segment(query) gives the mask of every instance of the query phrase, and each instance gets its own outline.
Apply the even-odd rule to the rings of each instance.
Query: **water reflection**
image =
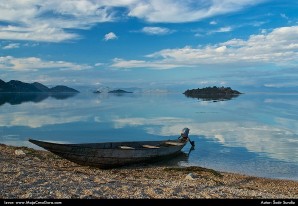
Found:
[[[193,97],[189,95],[185,94],[186,97],[191,98],[195,98],[201,101],[210,101],[215,102],[224,101],[233,100],[231,99],[235,98],[239,96],[238,94],[234,94],[218,95],[215,94],[211,95],[206,95],[204,94],[198,95],[195,97]]]
[[[241,164],[241,171],[248,171],[248,173],[285,177],[297,179],[298,169],[298,107],[298,95],[242,95],[234,101],[222,101],[214,103],[187,98],[180,94],[147,95],[143,94],[126,94],[120,97],[108,94],[104,95],[85,94],[81,93],[72,99],[65,99],[59,102],[54,98],[41,97],[33,98],[25,97],[36,104],[24,103],[19,105],[7,104],[1,106],[0,115],[0,142],[12,145],[25,145],[31,147],[27,142],[28,137],[43,140],[68,142],[70,143],[147,140],[177,139],[182,128],[186,127],[190,128],[190,139],[196,142],[195,150],[189,150],[190,144],[183,150],[184,154],[168,162],[174,161],[174,165],[198,165],[220,170],[224,167],[226,171],[238,171]]]
[[[65,99],[75,96],[77,93],[39,93],[33,93],[27,92],[29,93],[0,93],[0,106],[6,103],[8,103],[12,105],[16,105],[21,104],[27,102],[33,102],[37,103],[42,101],[48,98],[49,97],[53,97],[53,98],[62,100]]]
[[[187,154],[188,158],[189,157],[191,152],[194,150],[195,150],[195,146],[192,145]]]
[[[188,152],[180,151],[177,155],[170,157],[166,159],[161,160],[157,162],[151,163],[147,163],[150,165],[156,166],[154,165],[163,166],[181,166],[183,164],[187,163],[189,159],[190,154],[194,149],[193,145],[192,147],[188,149]]]

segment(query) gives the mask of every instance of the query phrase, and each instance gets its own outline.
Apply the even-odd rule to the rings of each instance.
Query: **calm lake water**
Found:
[[[48,97],[0,96],[0,143],[17,146],[25,146],[42,149],[26,141],[31,138],[56,142],[71,143],[119,141],[177,139],[184,127],[190,128],[190,139],[196,143],[195,149],[190,151],[191,146],[189,142],[182,152],[190,155],[177,158],[170,163],[179,166],[200,166],[222,171],[235,172],[257,176],[264,177],[298,180],[298,94],[248,93],[226,101],[205,101],[193,98],[188,98],[180,93],[172,93],[150,94],[138,93],[118,95],[112,94],[95,94],[91,93],[81,93],[72,97]]]

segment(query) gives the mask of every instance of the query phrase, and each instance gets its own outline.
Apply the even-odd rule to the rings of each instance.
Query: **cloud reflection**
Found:
[[[62,124],[80,121],[86,121],[87,117],[85,116],[64,116],[54,115],[56,114],[51,115],[47,114],[43,115],[38,114],[34,115],[27,113],[19,113],[18,112],[7,115],[0,114],[0,126],[12,127],[15,126],[26,126],[32,128],[37,128],[41,127],[45,125],[49,125],[54,124],[52,125]]]
[[[167,117],[160,117],[156,118],[118,118],[113,120],[115,128],[130,127],[143,126],[145,131],[150,134],[165,136],[175,136],[185,127],[190,128],[190,136],[193,141],[195,136],[199,136],[216,141],[228,147],[245,147],[248,151],[260,153],[276,159],[295,162],[298,155],[298,138],[297,131],[290,130],[283,127],[275,127],[254,122],[247,121],[241,122],[215,122],[197,123],[190,119],[185,118]]]

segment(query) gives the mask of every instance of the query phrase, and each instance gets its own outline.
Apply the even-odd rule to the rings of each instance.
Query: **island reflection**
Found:
[[[51,97],[58,100],[62,100],[73,97],[78,94],[76,93],[72,93],[68,92],[64,93],[49,93],[35,92],[29,93],[31,92],[26,92],[22,93],[0,93],[0,106],[4,105],[6,103],[13,105],[17,105],[20,104],[27,102],[33,102],[37,103],[42,101],[50,97]]]

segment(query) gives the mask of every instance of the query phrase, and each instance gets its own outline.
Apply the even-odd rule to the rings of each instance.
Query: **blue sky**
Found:
[[[89,85],[93,87],[105,86],[114,87],[171,88],[177,87],[190,88],[209,86],[254,87],[281,88],[298,87],[298,1],[292,0],[142,0],[24,0],[1,0],[0,5],[0,79],[7,81],[15,79],[27,82],[37,81],[47,85],[53,85],[62,84],[72,86]]]

